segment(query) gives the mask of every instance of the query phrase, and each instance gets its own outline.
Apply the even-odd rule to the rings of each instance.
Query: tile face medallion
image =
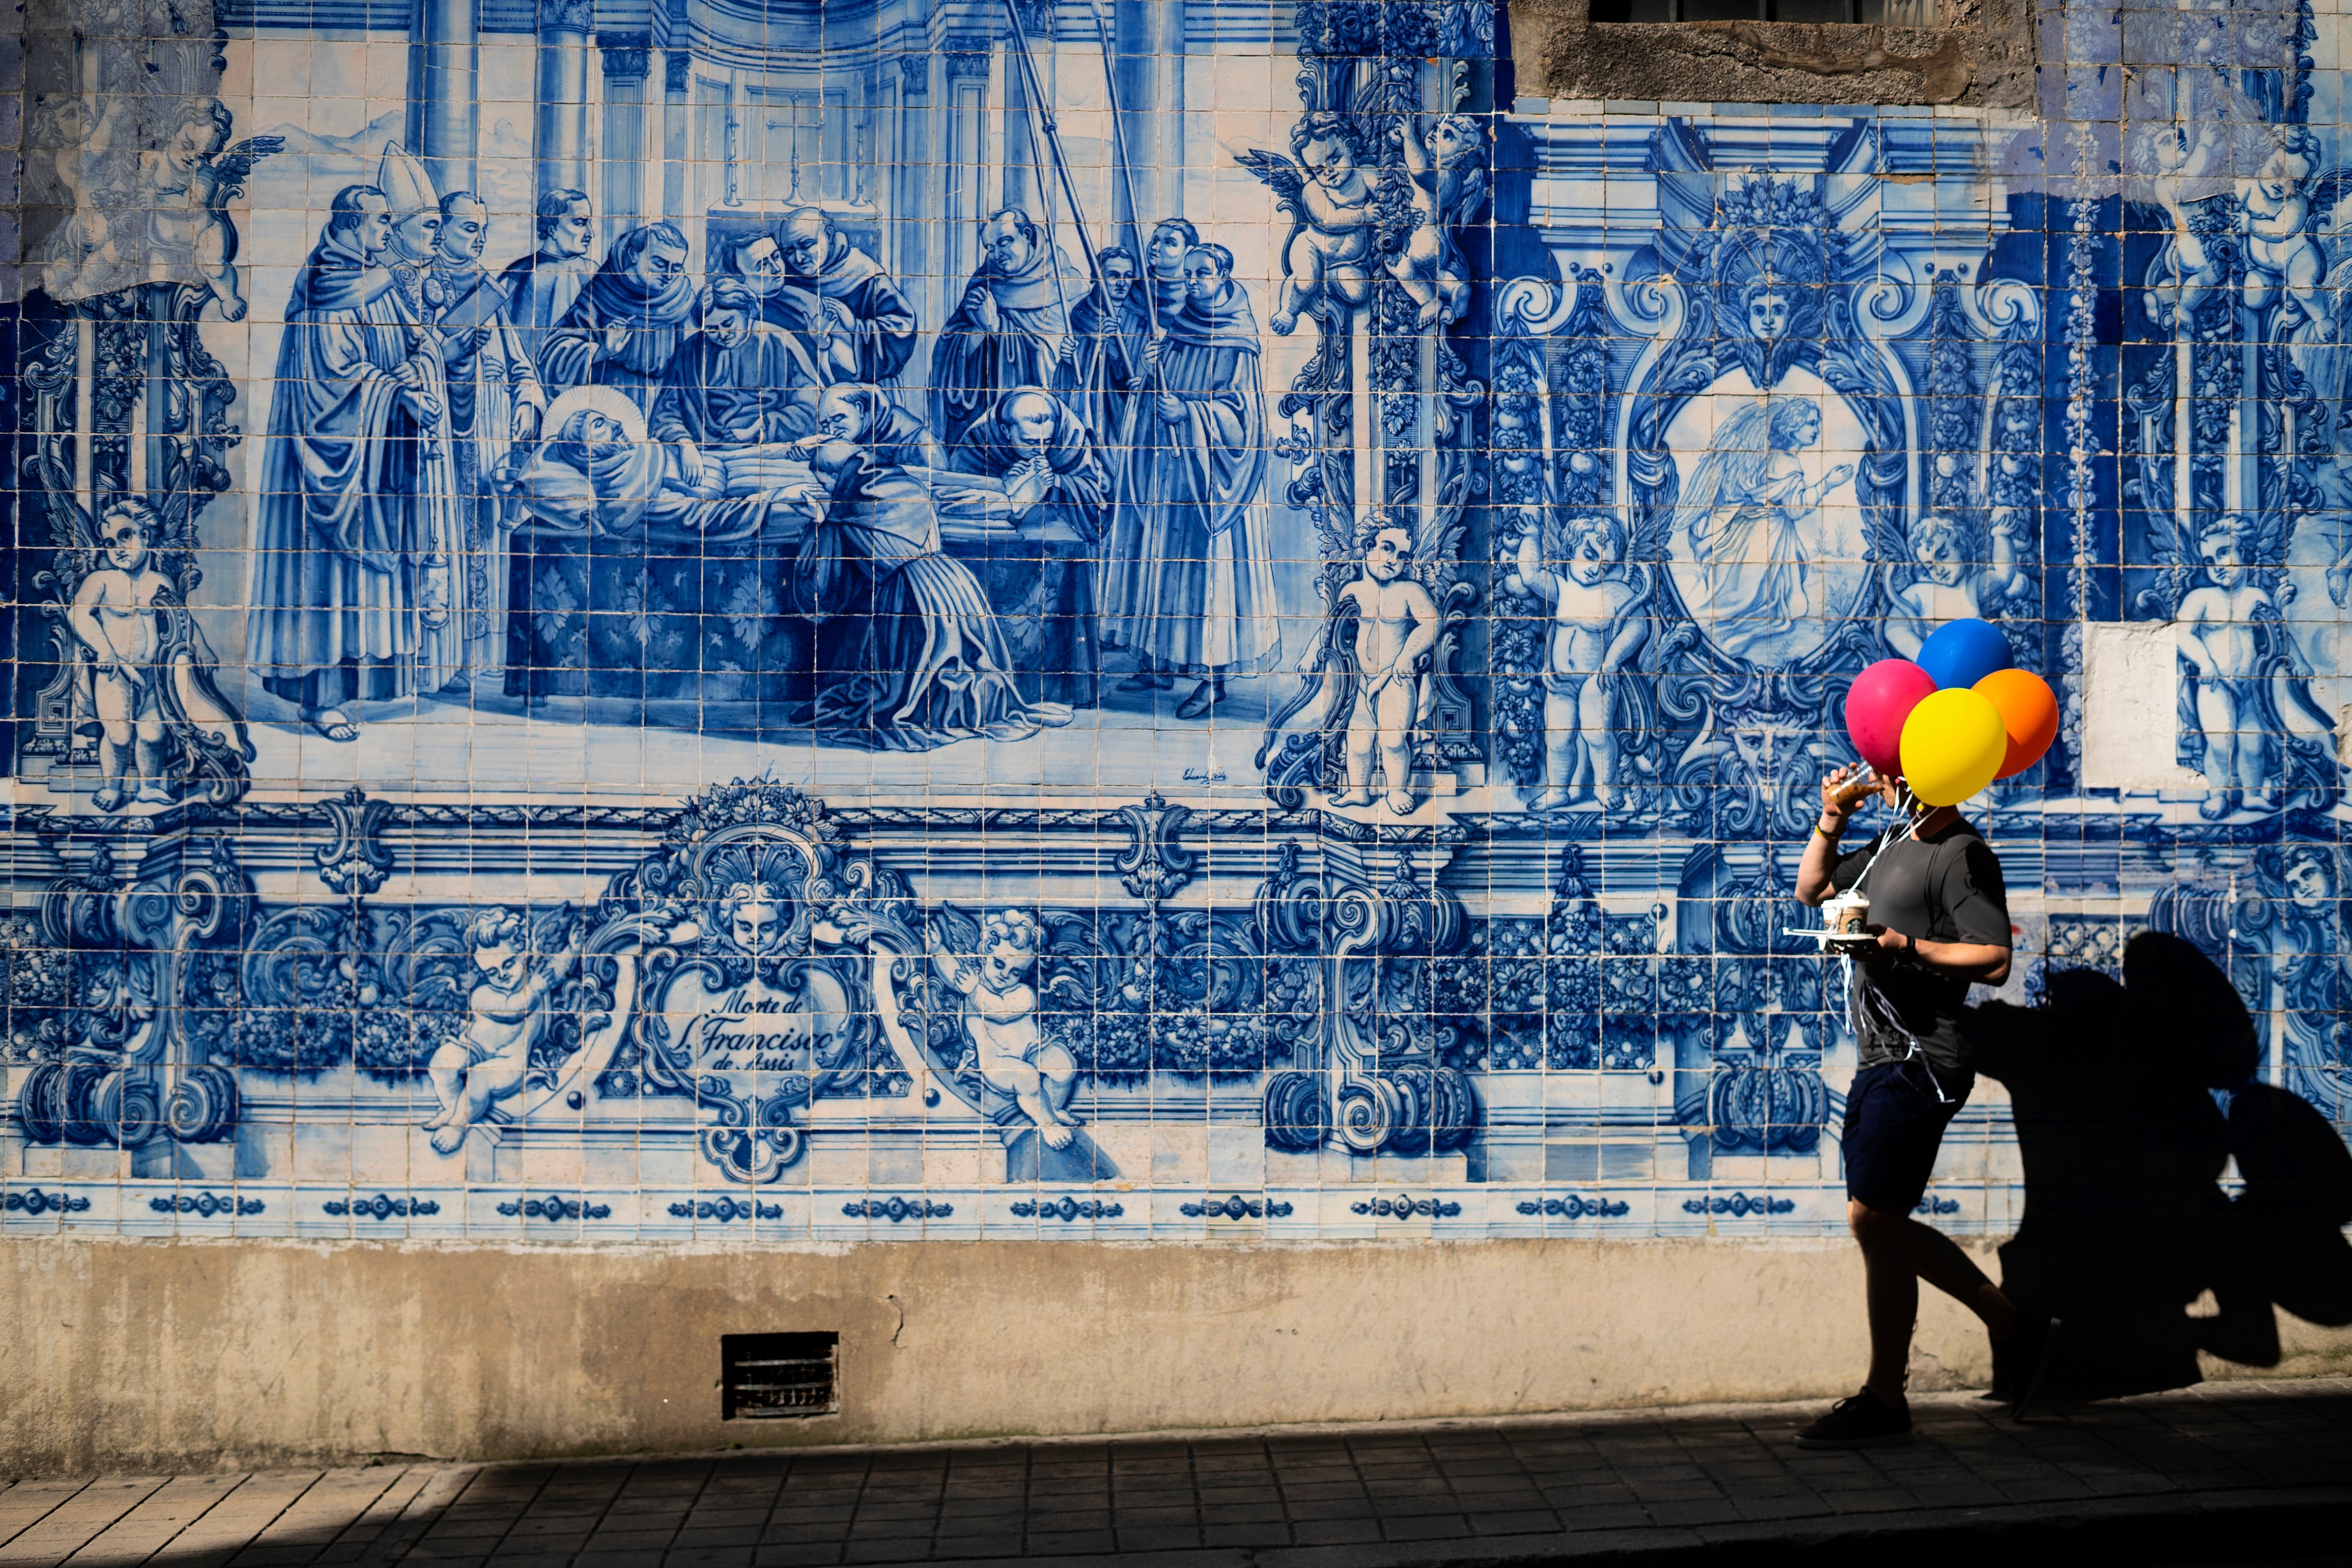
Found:
[[[2136,11],[2044,4],[2036,110],[1984,107],[1981,82],[1918,107],[1572,100],[1516,73],[1507,8],[1485,0],[495,3],[35,0],[25,7],[19,260],[0,272],[12,580],[0,1230],[754,1247],[834,1241],[1819,1237],[1843,1224],[1843,1124],[1861,1014],[1794,893],[1858,673],[1977,619],[2056,695],[2057,738],[1965,806],[1999,861],[2017,954],[2008,1002],[2109,996],[2143,930],[2247,1005],[2254,1044],[2197,1077],[2242,1122],[2352,1116],[2342,754],[2352,560],[2346,144],[2336,13],[2287,0]],[[1989,1051],[1918,1213],[1963,1233],[2015,1225],[2042,1065]]]

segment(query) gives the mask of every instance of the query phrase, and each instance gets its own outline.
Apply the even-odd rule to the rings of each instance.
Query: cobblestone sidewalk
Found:
[[[2338,1560],[2352,1507],[2352,1379],[2224,1385],[2042,1415],[2021,1427],[1965,1395],[1916,1400],[1917,1443],[1906,1448],[1853,1454],[1803,1453],[1790,1439],[1819,1406],[1748,1406],[1400,1427],[1365,1426],[1112,1441],[1009,1443],[480,1466],[433,1465],[237,1475],[21,1480],[0,1487],[0,1567],[292,1568],[298,1564],[408,1563],[433,1568],[779,1568],[800,1564],[1100,1557],[1173,1568],[1263,1568],[1609,1560],[1755,1562],[1832,1548],[1898,1554],[1904,1566],[2063,1544],[2152,1563]]]

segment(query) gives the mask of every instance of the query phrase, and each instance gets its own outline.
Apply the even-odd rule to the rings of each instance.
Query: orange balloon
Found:
[[[2040,676],[2018,667],[1996,671],[1976,683],[1972,690],[1988,699],[2000,714],[2008,737],[2008,750],[1997,778],[2006,779],[2025,771],[2038,762],[2055,739],[2061,719],[2057,700],[2051,687]]]

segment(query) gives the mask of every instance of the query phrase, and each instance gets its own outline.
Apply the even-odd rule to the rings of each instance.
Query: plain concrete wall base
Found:
[[[344,1463],[383,1453],[474,1459],[1530,1414],[1640,1405],[1781,1399],[1850,1393],[1864,1367],[1861,1269],[1851,1243],[1487,1241],[1220,1247],[919,1242],[803,1249],[550,1249],[14,1238],[0,1259],[0,1475]],[[818,1420],[721,1422],[717,1388],[721,1333],[815,1329],[841,1333],[842,1412]],[[1926,1291],[1912,1383],[1921,1390],[1982,1385],[1988,1351],[1972,1317]],[[2345,1371],[2352,1338],[2287,1322],[2287,1360],[2266,1376]]]

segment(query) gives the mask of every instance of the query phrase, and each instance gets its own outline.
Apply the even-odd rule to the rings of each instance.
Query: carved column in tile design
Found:
[[[540,194],[557,189],[586,189],[587,57],[594,0],[539,0],[537,17],[537,114],[535,142],[535,190]]]
[[[674,47],[665,51],[665,94],[663,110],[663,185],[661,211],[666,217],[676,218],[685,214],[688,202],[688,163],[690,141],[693,57],[688,50]]]
[[[879,259],[897,276],[920,275],[938,247],[926,241],[925,197],[934,141],[929,116],[931,56],[909,52],[898,55],[896,91],[886,110],[890,129],[883,145],[888,151],[879,168],[885,208],[878,228],[887,250]]]
[[[66,847],[79,864],[44,888],[37,909],[12,921],[5,940],[16,950],[16,1034],[41,1051],[42,1061],[18,1075],[14,1120],[28,1144],[131,1150],[130,1175],[140,1177],[191,1176],[226,1180],[234,1175],[239,1095],[234,1072],[239,1016],[215,1004],[220,975],[236,971],[252,912],[255,893],[226,837],[201,837],[194,822],[163,834]]]
[[[409,144],[417,150],[440,193],[475,189],[476,154],[478,139],[478,63],[476,0],[421,0],[412,46],[412,80],[415,92],[410,107]]]
[[[955,37],[948,39],[940,54],[943,85],[940,118],[945,141],[933,173],[938,209],[944,221],[944,251],[931,272],[928,320],[944,321],[951,312],[967,278],[982,259],[975,233],[988,205],[985,119],[991,60],[982,38]]]
[[[1154,5],[1117,6],[1114,40],[1124,136],[1133,178],[1133,203],[1143,210],[1131,211],[1125,184],[1114,181],[1113,197],[1122,223],[1136,229],[1135,241],[1148,239],[1150,227],[1161,218],[1183,215],[1183,99],[1184,0],[1160,0]]]
[[[632,227],[642,212],[641,180],[646,122],[645,85],[650,69],[651,38],[645,33],[599,33],[597,39],[604,76],[603,146],[603,206],[608,235],[615,237],[625,228]]]
[[[1006,55],[1003,75],[1003,187],[1001,205],[1024,209],[1033,219],[1061,224],[1067,216],[1060,209],[1061,193],[1053,187],[1052,154],[1040,133],[1033,96],[1045,98],[1048,113],[1052,110],[1054,7],[1050,0],[1013,0],[1020,30],[1008,30],[1003,40]],[[1033,77],[1039,90],[1035,96],[1029,89]],[[1028,54],[1025,67],[1022,56],[1024,44]]]

